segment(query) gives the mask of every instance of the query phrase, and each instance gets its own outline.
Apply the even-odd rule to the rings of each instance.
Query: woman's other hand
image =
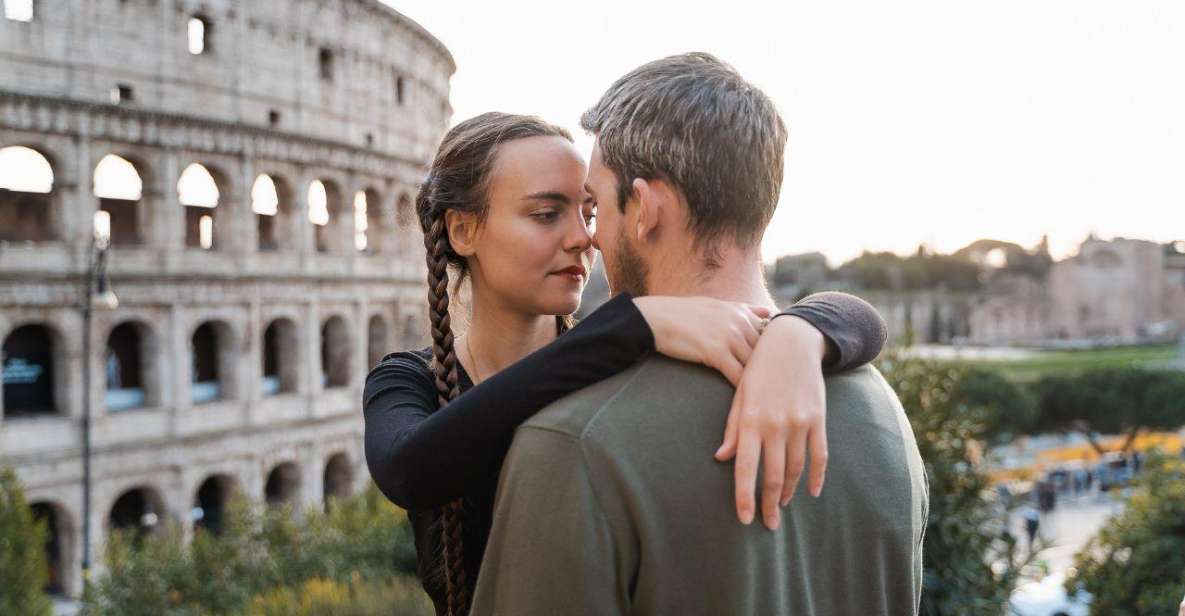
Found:
[[[794,494],[809,451],[810,461],[809,492],[817,497],[822,490],[828,457],[825,427],[826,403],[822,366],[826,343],[822,333],[800,317],[788,315],[769,322],[743,371],[728,418],[723,444],[715,455],[718,460],[725,461],[735,456],[735,494],[738,517],[743,524],[750,524],[755,514],[755,487],[759,459],[763,468],[761,509],[765,525],[772,530],[780,525],[780,507],[788,504]]]
[[[718,370],[736,387],[740,382],[744,367],[759,340],[763,320],[772,314],[769,308],[702,297],[644,296],[633,298],[634,303],[649,325],[654,336],[656,350],[666,356],[684,361],[701,364]]]

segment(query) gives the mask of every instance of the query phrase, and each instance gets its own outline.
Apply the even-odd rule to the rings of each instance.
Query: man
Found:
[[[826,491],[817,499],[796,499],[774,531],[738,522],[731,499],[732,468],[702,454],[719,441],[734,393],[728,382],[708,369],[654,356],[632,369],[552,404],[519,428],[502,473],[493,526],[473,604],[472,614],[785,614],[856,615],[916,613],[920,594],[922,539],[929,498],[922,463],[900,403],[880,374],[868,366],[827,379],[828,437],[831,448]],[[612,291],[638,294],[699,295],[772,306],[760,269],[759,245],[780,193],[786,130],[771,101],[728,66],[706,54],[686,54],[652,62],[619,79],[581,122],[596,138],[587,185],[599,208],[595,242],[602,251]],[[781,467],[780,452],[767,452],[772,466]],[[767,327],[791,326],[792,319],[777,319]],[[756,352],[783,352],[758,345]],[[738,459],[737,466],[758,461]]]

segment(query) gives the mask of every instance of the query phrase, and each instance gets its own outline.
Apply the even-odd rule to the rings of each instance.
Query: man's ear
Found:
[[[670,214],[669,209],[676,205],[674,192],[668,183],[661,179],[647,179],[635,178],[632,187],[639,207],[635,228],[627,231],[635,234],[635,239],[641,242],[650,239],[654,239],[659,230],[663,217]]]
[[[448,234],[451,247],[460,257],[469,257],[475,253],[475,247],[478,231],[477,217],[474,213],[461,212],[454,210],[447,210],[445,214],[445,224]]]

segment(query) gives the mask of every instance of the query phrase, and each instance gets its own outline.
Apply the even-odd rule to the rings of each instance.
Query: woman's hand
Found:
[[[634,302],[653,332],[657,351],[672,358],[704,365],[719,370],[735,387],[740,382],[744,367],[759,339],[763,320],[771,314],[770,308],[701,297],[644,296],[633,298]]]
[[[826,342],[821,332],[799,317],[787,315],[770,322],[762,334],[743,372],[729,414],[723,444],[715,455],[718,460],[725,461],[735,456],[735,493],[738,518],[746,525],[754,519],[754,492],[759,460],[763,461],[762,514],[766,526],[772,530],[780,525],[780,507],[790,503],[803,470],[808,447],[811,455],[809,492],[817,498],[823,486],[828,454],[825,427],[825,390],[822,373],[822,363],[826,350]]]

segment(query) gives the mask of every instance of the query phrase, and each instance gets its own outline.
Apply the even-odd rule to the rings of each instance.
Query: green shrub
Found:
[[[920,612],[923,616],[958,615],[998,616],[1017,582],[1021,565],[1015,539],[1006,532],[1007,508],[993,497],[980,459],[985,440],[997,434],[997,406],[985,397],[968,395],[969,390],[982,390],[983,377],[964,368],[924,360],[887,357],[880,367],[899,397],[911,423],[929,481],[930,507],[924,542],[923,593]],[[969,386],[969,379],[975,379],[975,388]]]
[[[47,532],[44,523],[35,521],[25,499],[23,491],[13,471],[7,468],[0,468],[0,614],[15,614],[37,616],[50,614],[52,606],[44,592],[44,588],[48,581],[48,569],[44,547]]]
[[[316,578],[309,580],[297,588],[278,588],[255,598],[244,612],[242,616],[388,616],[392,614],[403,616],[431,616],[434,612],[433,606],[416,582],[410,578],[397,578],[385,580],[366,580],[358,576],[349,583]]]
[[[375,488],[353,497],[334,501],[328,512],[312,510],[295,517],[289,509],[270,507],[234,500],[225,511],[220,534],[198,529],[187,547],[182,533],[174,524],[144,537],[118,532],[111,533],[105,555],[106,573],[96,580],[85,596],[83,614],[126,616],[191,616],[235,613],[247,607],[256,597],[280,590],[297,588],[313,578],[338,583],[375,580],[385,583],[414,572],[415,563],[410,526],[404,513],[384,499]]]
[[[1110,519],[1091,541],[1075,558],[1075,574],[1067,579],[1067,589],[1075,589],[1080,583],[1093,597],[1092,614],[1112,616],[1134,616],[1175,614],[1185,590],[1185,463],[1152,453],[1134,487],[1123,511]]]

